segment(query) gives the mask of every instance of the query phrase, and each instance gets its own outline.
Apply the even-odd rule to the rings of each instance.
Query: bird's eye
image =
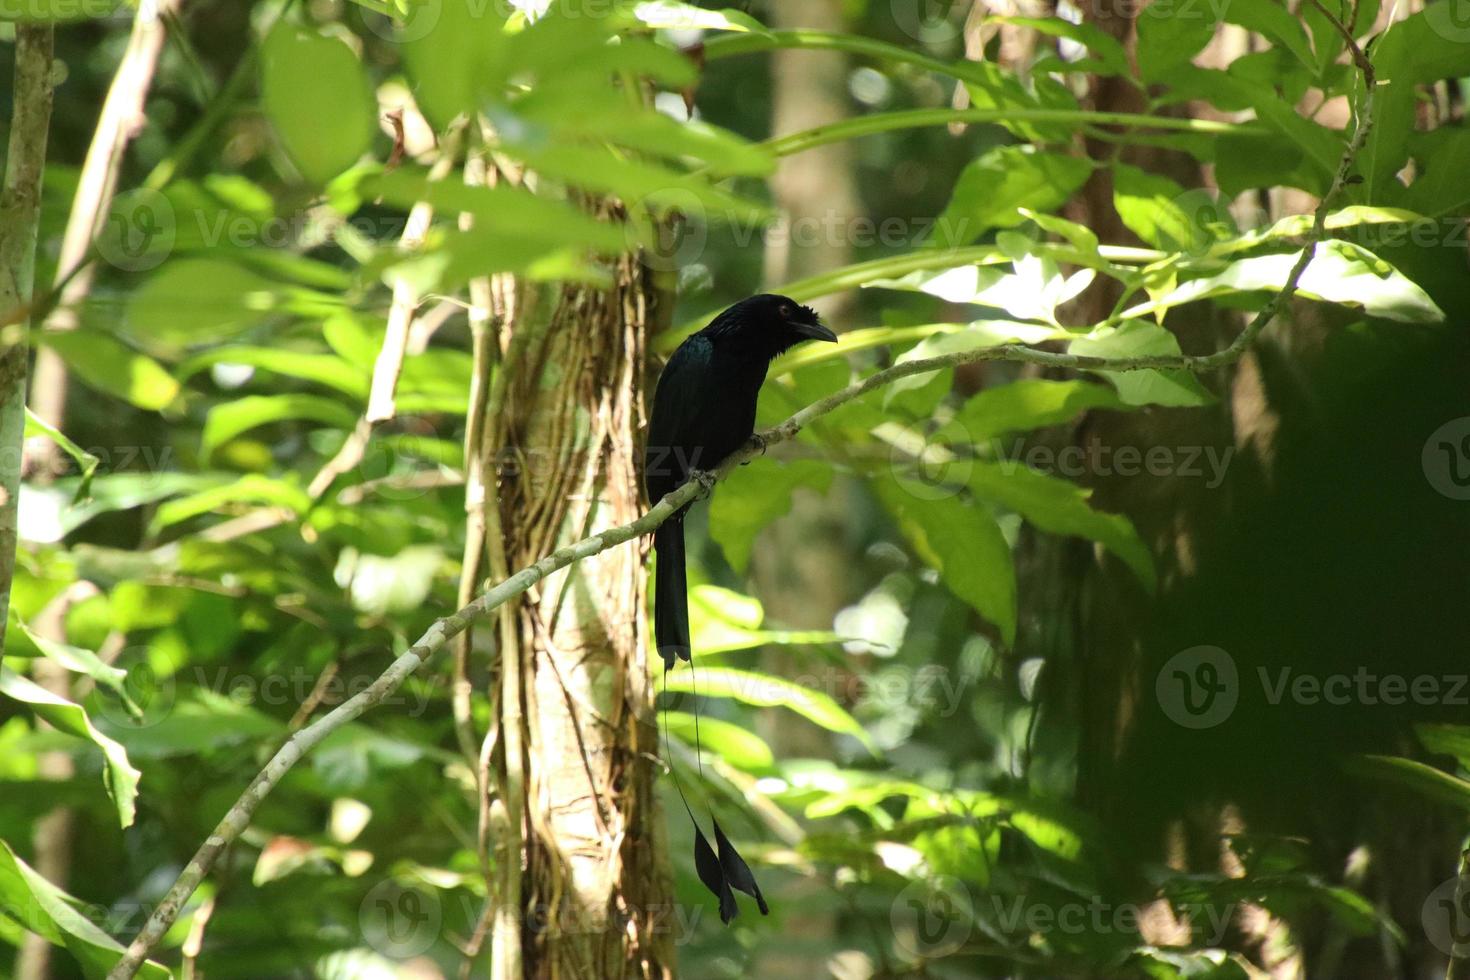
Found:
[[[784,319],[790,319],[794,312],[792,308],[789,304],[782,304],[778,309],[778,314]]]

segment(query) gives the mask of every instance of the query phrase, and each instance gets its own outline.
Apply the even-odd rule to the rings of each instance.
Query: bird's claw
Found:
[[[763,456],[767,450],[767,443],[763,436],[758,433],[753,433],[750,438],[750,443],[755,447],[757,454]],[[748,465],[751,460],[747,459],[740,465]]]
[[[711,492],[717,481],[717,475],[715,471],[711,470],[696,470],[690,471],[690,478],[700,484],[704,496]]]

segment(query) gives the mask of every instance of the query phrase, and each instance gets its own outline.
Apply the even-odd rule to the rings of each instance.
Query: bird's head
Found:
[[[775,357],[806,339],[837,343],[838,336],[822,323],[814,310],[787,297],[774,294],[761,294],[742,301],[729,308],[712,322],[706,331],[712,337],[758,348],[769,357]]]

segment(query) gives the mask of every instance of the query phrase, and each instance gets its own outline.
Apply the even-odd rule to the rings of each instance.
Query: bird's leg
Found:
[[[750,438],[750,442],[754,445],[758,454],[764,456],[767,450],[767,445],[766,441],[762,435],[758,433],[753,433]],[[740,465],[748,465],[752,460],[746,460]]]
[[[689,479],[698,482],[701,487],[701,496],[706,496],[710,494],[718,479],[717,473],[713,470],[694,469],[689,471]]]

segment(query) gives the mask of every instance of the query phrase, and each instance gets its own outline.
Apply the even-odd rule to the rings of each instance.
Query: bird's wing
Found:
[[[689,453],[702,444],[701,424],[706,414],[706,404],[712,393],[713,344],[705,337],[695,335],[686,340],[675,352],[661,374],[656,389],[648,439],[649,463],[653,464],[653,454],[659,452],[678,457],[667,460],[679,470],[672,484],[680,483],[687,474],[687,464],[711,466],[714,461],[691,460]]]

